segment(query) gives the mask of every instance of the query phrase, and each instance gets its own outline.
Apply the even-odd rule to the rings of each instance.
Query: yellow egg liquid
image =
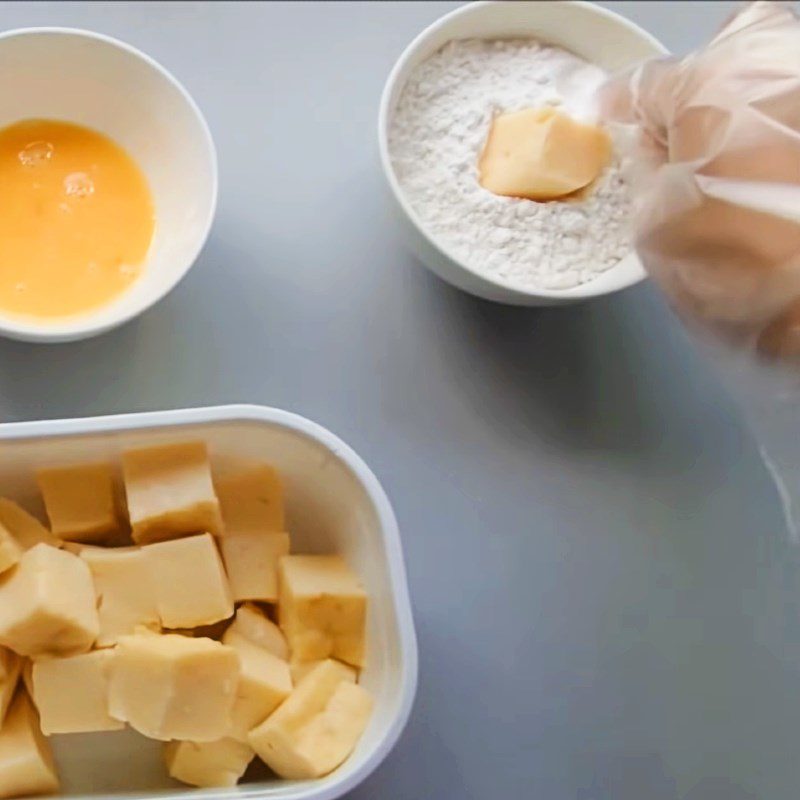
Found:
[[[155,225],[154,206],[146,179],[132,158],[110,139],[88,128],[55,120],[33,119],[19,122],[0,130],[0,312],[39,318],[55,318],[86,313],[114,300],[139,277],[152,239]]]

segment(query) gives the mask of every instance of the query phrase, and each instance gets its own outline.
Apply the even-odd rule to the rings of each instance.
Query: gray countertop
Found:
[[[391,800],[490,798],[561,800],[796,800],[800,783],[800,639],[797,556],[787,548],[775,492],[734,407],[648,286],[572,309],[509,309],[461,295],[429,274],[403,250],[383,193],[375,139],[377,103],[385,76],[407,41],[454,3],[332,3],[324,4],[4,3],[2,27],[60,24],[91,28],[124,38],[159,59],[183,81],[207,115],[220,155],[221,200],[212,236],[195,269],[167,299],[131,325],[92,341],[48,347],[0,341],[0,411],[4,420],[63,417],[245,401],[293,409],[327,426],[348,441],[374,469],[394,502],[403,535],[421,654],[419,693],[410,723],[396,750],[352,798]],[[732,3],[608,3],[643,25],[678,52],[705,39]]]

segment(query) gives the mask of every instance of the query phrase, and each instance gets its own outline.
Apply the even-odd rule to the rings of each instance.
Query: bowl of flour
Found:
[[[565,304],[618,291],[642,280],[646,276],[631,246],[632,199],[624,177],[627,146],[623,134],[614,135],[611,161],[589,190],[565,201],[542,202],[496,195],[483,188],[478,181],[478,162],[493,120],[498,114],[551,106],[579,120],[593,121],[595,92],[607,75],[667,51],[654,37],[622,17],[593,4],[566,0],[559,2],[474,2],[449,13],[421,33],[404,51],[387,80],[381,100],[378,131],[381,160],[409,246],[426,266],[452,285],[486,299],[516,305]]]

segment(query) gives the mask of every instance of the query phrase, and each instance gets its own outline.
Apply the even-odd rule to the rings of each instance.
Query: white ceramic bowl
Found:
[[[217,170],[215,150],[208,127],[195,102],[173,76],[147,55],[122,42],[97,33],[63,28],[18,29],[0,34],[0,128],[25,118],[55,118],[87,126],[106,134],[128,151],[148,178],[156,209],[156,230],[142,275],[125,294],[98,310],[57,321],[31,321],[0,313],[0,335],[24,340],[46,342],[69,341],[95,335],[126,322],[156,303],[178,283],[194,262],[207,237],[215,211],[217,192]]]
[[[278,468],[285,483],[288,526],[296,552],[340,552],[363,579],[370,598],[367,659],[359,681],[376,697],[373,716],[353,755],[329,776],[309,782],[266,780],[241,784],[238,788],[201,792],[205,799],[269,797],[273,800],[332,800],[351,790],[377,766],[393,747],[407,720],[415,694],[417,675],[417,650],[399,534],[392,508],[376,477],[354,451],[334,435],[313,422],[285,411],[255,406],[230,406],[69,420],[0,424],[0,445],[5,455],[0,465],[2,494],[19,500],[36,512],[40,507],[33,473],[46,465],[112,460],[119,462],[121,449],[200,437],[208,443],[214,468],[221,471],[239,459],[264,459]],[[190,790],[167,777],[163,764],[161,744],[128,731],[51,737],[65,792],[69,797],[126,795],[127,800],[155,797],[178,800]]]
[[[529,2],[519,0],[508,2],[474,2],[457,9],[436,21],[416,37],[398,59],[386,82],[380,104],[378,126],[379,147],[383,169],[400,213],[399,217],[409,246],[426,266],[449,283],[472,294],[491,300],[509,304],[530,306],[564,304],[611,293],[639,283],[646,275],[633,251],[616,265],[591,282],[566,290],[541,289],[534,292],[523,291],[504,281],[482,275],[448,252],[447,246],[433,237],[409,203],[393,169],[388,146],[388,132],[394,110],[409,76],[415,67],[451,40],[473,38],[533,37],[563,47],[612,73],[642,60],[665,53],[666,49],[651,35],[630,21],[595,4],[576,0],[552,0],[548,2]]]

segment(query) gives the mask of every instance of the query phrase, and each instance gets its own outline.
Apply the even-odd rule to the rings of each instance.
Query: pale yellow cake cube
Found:
[[[277,471],[268,465],[261,465],[220,476],[214,480],[221,508],[226,535],[234,535],[269,532],[282,532],[286,530],[282,482]]]
[[[212,482],[207,449],[203,442],[189,442],[127,451],[122,457],[124,479],[127,503],[134,541],[138,543],[161,541],[206,531],[219,536],[222,532],[222,523],[219,505]]]
[[[235,610],[226,573],[213,537],[207,533],[200,535],[148,545],[143,548],[150,567],[152,579],[155,585],[155,596],[162,625],[167,628],[190,628],[214,623],[232,616]]]
[[[289,660],[289,649],[285,637],[280,629],[266,614],[261,608],[251,603],[245,603],[236,609],[235,617],[229,628],[229,630],[250,640],[255,644],[267,650],[283,660]]]
[[[598,177],[611,158],[611,141],[607,133],[599,127],[582,123],[553,108],[523,110],[499,115],[494,120],[479,163],[479,181],[484,188],[498,195],[525,198],[540,201],[548,201],[563,197],[587,186]]]
[[[74,656],[38,660],[33,663],[31,678],[34,701],[39,712],[41,729],[45,735],[116,730],[124,728],[124,723],[111,717],[108,712],[110,670],[115,656],[114,649],[104,649]]]
[[[367,596],[358,578],[339,555],[289,555],[281,559],[279,565],[279,623],[287,638],[293,660],[308,661],[332,657],[359,667],[364,664]]]
[[[40,730],[36,711],[24,690],[19,690],[15,696],[0,732],[0,797],[7,798],[53,793],[59,790],[59,782],[50,746]]]
[[[0,498],[0,522],[11,534],[24,550],[30,549],[38,544],[48,544],[55,547],[61,547],[62,540],[57,537],[36,518],[16,503],[8,498]]]
[[[162,741],[177,740],[212,742],[228,736],[231,724],[231,713],[236,696],[240,672],[239,657],[234,649],[209,639],[188,637],[176,634],[158,634],[150,632],[120,637],[112,667],[109,696],[109,713],[113,717],[128,724],[143,735]]]
[[[259,726],[250,733],[248,740],[259,757],[279,776],[291,779],[309,779],[323,776],[339,766],[353,750],[367,725],[373,706],[372,698],[368,692],[355,684],[355,673],[345,666],[332,660],[326,660],[305,676],[285,702]]]
[[[0,523],[0,574],[14,566],[19,560],[24,550],[20,544],[5,526]]]
[[[89,543],[105,542],[119,535],[119,523],[115,497],[113,468],[108,464],[87,464],[39,470],[37,479],[53,534],[64,540]]]
[[[310,672],[320,664],[324,662],[325,659],[309,661],[298,661],[294,659],[290,659],[289,666],[293,684],[296,685]]]
[[[255,754],[251,747],[245,743],[232,738],[225,738],[214,742],[202,743],[183,741],[174,741],[164,745],[164,758],[168,773],[173,778],[190,785],[204,788],[231,787],[235,786],[244,774]]]
[[[96,646],[105,647],[115,644],[120,635],[132,633],[139,626],[158,628],[160,624],[157,599],[157,585],[150,562],[143,548],[136,547],[114,548],[103,548],[82,546],[79,554],[90,569],[98,601],[99,631]]]
[[[23,659],[12,651],[5,648],[0,648],[0,729],[4,719],[15,693],[23,667]]]
[[[289,535],[281,532],[273,533],[248,533],[223,536],[219,541],[234,601],[255,600],[274,602],[278,600],[278,560],[288,554],[290,548]]]
[[[242,636],[228,630],[223,637],[223,644],[233,647],[240,659],[241,671],[236,700],[232,712],[231,736],[244,741],[250,730],[267,718],[292,691],[292,683],[288,663]]]
[[[45,544],[39,544],[24,553],[16,567],[0,576],[0,643],[22,655],[31,656],[73,654],[89,650],[98,635],[99,623],[91,574],[85,562],[77,556]]]

